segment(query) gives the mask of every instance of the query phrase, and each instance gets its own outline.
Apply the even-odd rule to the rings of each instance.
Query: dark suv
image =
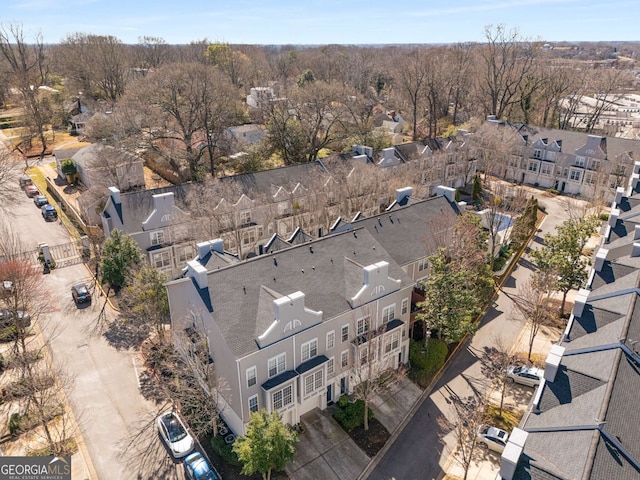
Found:
[[[56,209],[51,205],[48,204],[41,207],[41,211],[43,218],[47,221],[53,221],[57,220],[58,216]]]
[[[76,284],[71,289],[73,299],[76,305],[87,302],[91,302],[91,295],[86,285],[84,284]]]

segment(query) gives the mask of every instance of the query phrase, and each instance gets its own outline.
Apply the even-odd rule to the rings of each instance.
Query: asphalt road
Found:
[[[126,331],[112,328],[106,332],[97,327],[104,300],[94,289],[91,274],[83,263],[77,264],[54,269],[43,278],[45,290],[37,293],[50,299],[50,307],[35,320],[49,342],[55,364],[72,380],[67,396],[98,479],[143,479],[151,478],[174,479],[183,477],[180,463],[172,461],[158,435],[154,420],[163,406],[142,397],[141,383],[144,379],[144,370],[137,351],[126,338]],[[36,249],[41,241],[51,246],[68,243],[72,240],[61,222],[45,222],[39,210],[19,187],[18,178],[22,171],[17,164],[14,183],[12,179],[2,187],[10,196],[10,203],[0,216],[0,231],[18,232],[22,243],[20,248],[24,251]],[[78,309],[73,302],[70,291],[71,286],[82,281],[90,285],[95,299],[89,307]],[[117,313],[107,306],[102,323],[107,324],[115,320]]]
[[[449,455],[450,447],[443,451],[442,433],[437,424],[438,417],[449,412],[449,399],[452,394],[462,397],[470,396],[476,391],[485,391],[488,386],[481,373],[478,358],[485,346],[493,345],[496,337],[501,337],[507,346],[515,343],[525,324],[517,315],[512,314],[513,306],[511,301],[501,292],[483,319],[477,333],[461,348],[431,392],[367,478],[371,480],[429,480],[442,478],[445,474],[444,469]],[[546,197],[539,191],[530,188],[531,193],[536,195],[540,205],[545,205],[548,214],[531,244],[531,248],[538,248],[545,233],[555,233],[555,227],[563,222],[568,216],[565,197]],[[515,293],[519,285],[528,279],[534,267],[524,255],[503,287],[510,293]]]

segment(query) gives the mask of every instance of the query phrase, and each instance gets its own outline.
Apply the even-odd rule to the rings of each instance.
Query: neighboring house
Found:
[[[81,149],[71,157],[75,164],[81,181],[87,188],[116,186],[119,190],[124,191],[139,188],[145,186],[143,163],[142,159],[125,151],[117,149],[112,146],[96,143]]]
[[[196,251],[188,234],[183,228],[186,220],[187,213],[176,205],[176,196],[179,203],[185,200],[186,188],[179,186],[123,193],[115,187],[109,187],[109,197],[102,213],[102,224],[105,237],[109,236],[112,230],[116,229],[130,236],[137,244],[149,263],[173,277],[185,266],[187,261],[194,258]]]
[[[491,135],[491,129],[508,128],[517,133],[518,141],[511,149],[511,154],[498,175],[507,180],[548,188],[571,194],[578,194],[590,198],[603,198],[608,201],[612,199],[616,188],[624,185],[636,160],[640,159],[640,141],[627,139],[592,135],[564,130],[546,129],[523,125],[513,125],[490,119],[476,136]],[[493,147],[479,156],[484,156],[485,160],[493,155]]]
[[[243,125],[229,127],[225,132],[225,136],[233,143],[233,151],[242,150],[243,147],[260,144],[266,136],[266,133],[264,127],[258,124],[245,124]]]
[[[408,361],[408,343],[409,306],[413,282],[370,232],[363,228],[312,241],[250,259],[240,263],[209,271],[198,262],[189,262],[185,277],[167,283],[172,326],[175,334],[190,328],[205,338],[218,378],[224,381],[219,407],[223,418],[236,434],[244,434],[251,413],[263,408],[270,412],[278,411],[286,424],[297,424],[302,415],[315,408],[323,409],[342,395],[351,393],[356,385],[355,368],[368,362],[375,362],[394,369]],[[376,335],[367,341],[376,342],[373,358],[366,356],[367,345],[361,341],[370,329]]]
[[[627,189],[621,187],[616,190],[609,220],[605,226],[586,288],[580,290],[576,298],[573,311],[560,341],[553,346],[546,361],[545,376],[519,426],[512,434],[501,458],[500,476],[503,480],[604,479],[640,479],[640,415],[637,406],[637,397],[640,387],[640,189],[639,181],[640,162],[636,162],[633,169],[631,186]]]

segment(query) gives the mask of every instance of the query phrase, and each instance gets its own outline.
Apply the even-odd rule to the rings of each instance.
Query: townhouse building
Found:
[[[507,180],[556,190],[565,193],[584,196],[591,199],[602,198],[608,201],[612,200],[617,187],[625,185],[635,163],[640,157],[640,141],[614,137],[608,137],[563,130],[547,129],[524,125],[512,125],[491,118],[477,135],[491,137],[493,129],[510,129],[514,137],[510,144],[505,144],[501,147],[506,149],[505,158],[500,160],[500,166],[490,167],[493,158],[497,155],[495,146],[489,145],[477,155],[483,159],[484,169],[492,169],[493,173]],[[483,141],[479,137],[477,144]]]
[[[286,424],[296,424],[303,414],[315,408],[323,409],[341,395],[353,392],[357,369],[371,361],[382,367],[394,369],[408,361],[410,302],[414,283],[374,236],[364,228],[358,228],[255,257],[239,263],[208,270],[200,262],[189,261],[185,277],[167,283],[173,332],[193,329],[205,338],[218,378],[223,378],[226,386],[220,393],[221,416],[236,434],[244,434],[251,413],[262,408],[280,412]]]
[[[640,415],[636,406],[640,382],[640,162],[635,162],[631,174],[631,183],[627,188],[618,187],[612,203],[609,220],[603,226],[601,239],[586,286],[579,290],[570,319],[558,343],[553,346],[546,360],[544,379],[539,386],[518,428],[514,430],[501,457],[500,478],[504,480],[529,480],[576,479],[592,480],[640,478],[640,444],[637,433],[640,428]]]

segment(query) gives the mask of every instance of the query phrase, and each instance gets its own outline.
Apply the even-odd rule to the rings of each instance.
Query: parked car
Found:
[[[13,282],[8,280],[6,280],[1,282],[0,289],[0,295],[4,298],[10,297],[13,294],[14,290]]]
[[[28,197],[32,198],[38,195],[40,195],[40,193],[38,189],[35,185],[31,184],[24,186],[24,189]]]
[[[27,175],[21,175],[21,176],[19,179],[19,184],[22,189],[23,189],[28,185],[32,185],[32,179]]]
[[[40,208],[45,205],[48,204],[48,200],[46,196],[42,195],[36,195],[33,200],[35,205],[39,208]]]
[[[478,428],[477,435],[478,445],[482,448],[487,448],[498,453],[502,453],[506,445],[508,438],[508,433],[505,431],[496,427],[481,424]]]
[[[47,204],[41,207],[41,211],[42,215],[46,222],[47,221],[53,221],[57,220],[58,216],[56,209],[51,205]]]
[[[72,297],[76,305],[87,302],[91,302],[91,294],[87,288],[86,284],[75,284],[71,289]]]
[[[200,452],[197,451],[192,453],[186,457],[183,463],[186,477],[189,480],[221,480],[221,478],[217,471],[211,466],[209,464],[205,458]]]
[[[175,412],[169,411],[159,416],[157,420],[158,429],[161,436],[174,458],[179,458],[184,457],[190,453],[194,447],[194,441],[179,416]]]
[[[29,327],[31,324],[30,314],[26,311],[22,310],[18,310],[16,311],[18,319],[18,322],[14,322],[15,315],[13,311],[6,309],[0,309],[0,326],[4,327],[12,325],[15,323],[22,327]]]
[[[507,368],[507,377],[513,382],[534,387],[540,384],[541,381],[544,377],[544,370],[536,367],[524,366],[518,366],[512,365]]]

